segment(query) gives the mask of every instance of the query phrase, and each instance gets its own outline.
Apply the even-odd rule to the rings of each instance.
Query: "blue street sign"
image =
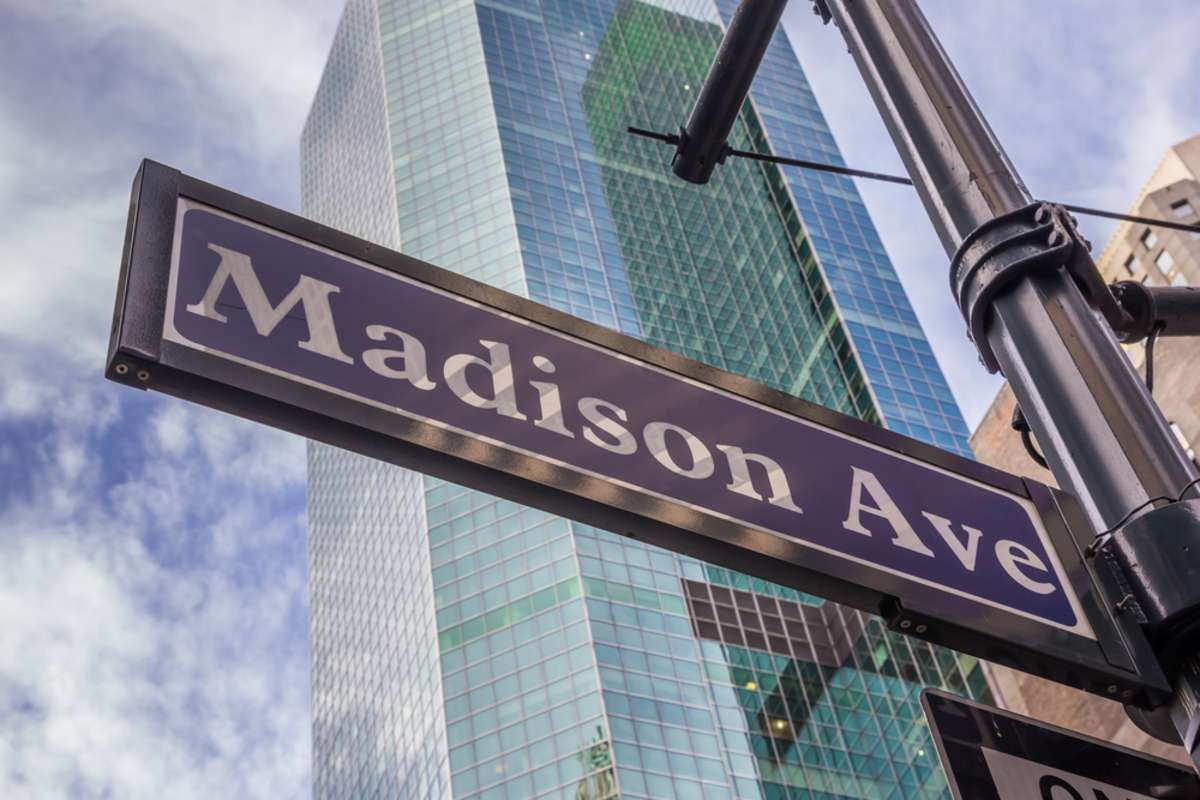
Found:
[[[1064,495],[667,352],[146,163],[137,182],[107,374],[117,380],[182,396],[506,496],[880,613],[905,631],[981,652],[1001,641],[1009,649],[993,658],[1024,652],[1100,670],[1086,688],[1111,687],[1138,695],[1158,681],[1139,674],[1134,653],[1117,633],[1074,537],[1091,537]]]
[[[922,704],[955,800],[1149,800],[1161,798],[1200,798],[1200,780],[1191,768],[936,690],[927,689],[922,692]],[[920,752],[918,758],[928,760],[932,753]]]
[[[1028,499],[720,389],[355,259],[347,258],[185,199],[178,207],[163,339],[417,422],[489,442],[492,447],[542,461],[584,477],[621,485],[645,498],[797,542],[812,550],[939,589],[957,598],[998,608],[1094,639],[1034,506]]]

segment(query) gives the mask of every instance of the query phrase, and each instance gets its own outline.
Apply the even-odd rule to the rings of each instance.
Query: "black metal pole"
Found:
[[[1198,476],[1111,333],[1092,313],[1074,281],[1063,271],[1042,271],[1015,282],[994,300],[985,336],[1061,483],[1082,501],[1098,531],[1105,531],[1126,518],[1130,511],[1157,497],[1175,497]],[[1001,216],[1030,205],[1031,197],[913,0],[832,0],[827,4],[844,36],[878,106],[948,254],[953,255],[972,232]]]
[[[988,346],[1013,390],[1059,482],[1080,499],[1098,532],[1119,531],[1132,520],[1159,513],[1154,507],[1174,503],[1196,489],[1197,470],[1175,440],[1163,416],[1108,329],[1098,320],[1074,280],[1065,269],[1039,269],[1010,282],[991,299],[980,349]],[[1032,198],[913,0],[827,0],[826,4],[849,47],[948,253],[960,257],[964,241],[970,249],[973,237],[1029,207]],[[1177,696],[1169,711],[1170,721],[1197,764],[1195,749],[1198,682],[1193,668],[1169,666],[1175,674]],[[1159,540],[1159,546],[1180,546],[1183,557],[1186,536],[1196,533],[1176,523],[1175,537]],[[1165,719],[1139,714],[1134,719],[1163,736]],[[1132,586],[1138,598],[1157,599],[1160,587],[1140,585]]]
[[[680,138],[672,165],[675,175],[690,182],[700,184],[707,183],[716,165],[724,160],[728,137],[773,33],[778,25],[787,0],[743,0],[732,19]]]
[[[1147,630],[1174,676],[1177,696],[1166,714],[1132,714],[1140,725],[1169,740],[1172,727],[1200,767],[1200,656],[1200,561],[1188,553],[1200,549],[1200,499],[1197,470],[1176,441],[1163,416],[1109,330],[1090,303],[1113,302],[1106,289],[1097,298],[1098,275],[1069,215],[1059,207],[1034,202],[914,0],[816,0],[818,12],[837,23],[953,264],[952,283],[986,365],[1004,372],[1059,483],[1079,498],[1104,546],[1122,566],[1148,623]],[[725,140],[773,29],[759,24],[730,30],[694,109],[676,161],[676,175],[703,183],[725,150]],[[741,51],[753,54],[742,69],[727,60]],[[680,160],[690,140],[704,144],[690,153],[697,163]],[[734,25],[756,2],[744,0]]]

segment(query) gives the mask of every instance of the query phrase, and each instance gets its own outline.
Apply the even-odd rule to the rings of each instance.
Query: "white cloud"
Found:
[[[303,445],[293,437],[170,401],[160,401],[143,436],[134,413],[111,420],[81,417],[61,427],[29,465],[36,475],[28,494],[0,511],[0,706],[6,725],[0,755],[0,797],[55,797],[75,786],[87,795],[130,797],[299,796],[308,792],[309,722],[305,627],[307,606],[303,516],[280,496],[301,491],[304,472],[228,469],[229,450],[199,445],[212,420],[248,453],[279,453],[282,463],[303,462]],[[115,462],[103,442],[114,435],[128,449],[128,474],[117,476],[97,466],[106,455],[111,471]],[[168,435],[166,448],[158,440],[165,424],[197,433],[187,442]],[[96,395],[109,389],[78,383],[71,388]]]
[[[79,366],[98,364],[106,342],[131,180],[141,158],[148,156],[279,204],[295,207],[298,196],[298,135],[321,72],[338,4],[314,2],[202,3],[181,2],[147,3],[130,0],[46,3],[21,0],[7,9],[21,24],[43,34],[53,33],[53,46],[40,53],[27,42],[14,42],[8,59],[23,58],[21,65],[0,60],[11,83],[21,73],[57,68],[39,77],[40,91],[30,93],[27,80],[0,93],[0,152],[19,155],[0,164],[0,241],[4,241],[5,290],[0,296],[0,337],[19,347],[50,347]],[[84,52],[88,58],[59,58]]]
[[[0,40],[0,153],[0,226],[5,284],[0,303],[0,563],[0,797],[295,797],[309,793],[309,708],[303,447],[300,439],[194,406],[106,383],[101,378],[132,175],[145,155],[286,207],[298,205],[298,137],[341,4],[276,0],[261,3],[17,2],[6,4]]]
[[[307,673],[280,659],[275,606],[224,581],[216,571],[183,575],[157,567],[135,540],[120,548],[107,541],[103,550],[69,535],[43,530],[0,545],[0,613],[7,622],[0,631],[0,700],[4,705],[6,750],[0,750],[0,794],[6,797],[56,797],[73,785],[90,795],[129,797],[181,797],[252,796],[249,788],[260,775],[268,775],[272,790],[253,797],[301,796],[307,792]],[[214,598],[165,620],[145,599],[180,592],[180,585]],[[303,576],[266,592],[303,593]],[[27,710],[14,714],[14,702]]]
[[[273,0],[251,3],[222,0],[200,3],[177,0],[149,3],[138,0],[61,0],[52,4],[35,0],[17,0],[9,5],[18,14],[47,25],[85,51],[115,45],[121,49],[120,81],[155,76],[171,81],[174,89],[188,93],[183,99],[195,107],[195,113],[174,122],[225,135],[223,140],[209,139],[202,144],[207,149],[227,148],[242,157],[261,157],[273,160],[298,154],[298,131],[319,77],[341,4],[324,0]],[[117,108],[102,109],[114,141],[130,133],[121,127],[133,121],[148,122],[163,105],[179,111],[178,98],[167,96],[148,97],[116,90]]]

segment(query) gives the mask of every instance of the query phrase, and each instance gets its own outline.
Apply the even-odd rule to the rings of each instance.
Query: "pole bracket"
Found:
[[[951,287],[968,327],[968,335],[975,344],[985,367],[994,374],[1000,367],[985,334],[993,300],[1006,289],[1032,272],[1065,268],[1088,301],[1114,329],[1124,329],[1130,325],[1130,316],[1114,299],[1090,256],[1090,243],[1078,232],[1074,217],[1057,204],[1037,202],[989,220],[967,235],[951,260],[950,279]]]
[[[1111,554],[1129,581],[1132,592],[1145,618],[1144,626],[1149,640],[1166,663],[1178,656],[1190,653],[1200,641],[1200,500],[1180,500],[1150,511],[1114,531],[1101,548]]]

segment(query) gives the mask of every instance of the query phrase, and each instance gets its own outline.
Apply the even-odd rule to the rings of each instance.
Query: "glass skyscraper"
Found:
[[[309,448],[314,776],[317,797],[598,798],[940,798],[948,795],[917,699],[921,687],[934,684],[977,697],[987,692],[976,660],[890,634],[872,617],[795,591],[356,455],[315,444]],[[742,161],[724,164],[707,187],[687,185],[669,175],[669,147],[625,134],[627,125],[670,131],[686,118],[736,0],[349,0],[302,139],[304,210],[324,223],[808,399],[966,455],[966,428],[856,189],[849,179]],[[790,45],[777,32],[733,136],[735,146],[840,164],[840,156]]]

